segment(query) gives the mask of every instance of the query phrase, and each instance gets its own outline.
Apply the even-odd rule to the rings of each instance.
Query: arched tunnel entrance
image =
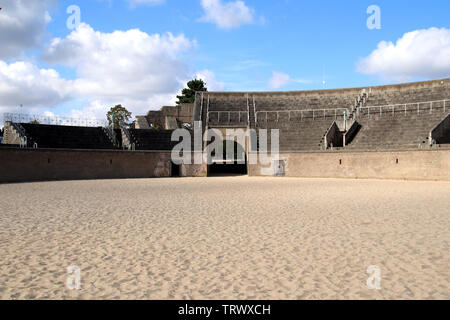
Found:
[[[208,176],[225,176],[248,175],[247,158],[245,148],[240,144],[235,141],[229,140],[223,140],[223,150],[213,150],[211,155],[215,157],[216,155],[217,157],[224,160],[213,160],[212,164],[208,166]],[[232,143],[233,147],[233,153],[227,156],[227,145]],[[216,152],[220,152],[219,156]]]

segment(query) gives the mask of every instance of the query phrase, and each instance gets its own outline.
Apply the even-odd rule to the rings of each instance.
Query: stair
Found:
[[[238,94],[233,96],[211,95],[208,94],[208,99],[206,102],[209,115],[208,120],[208,126],[212,127],[216,126],[235,127],[248,127],[248,102],[247,94]]]
[[[439,112],[431,114],[419,114],[414,113],[391,115],[386,114],[381,116],[375,115],[368,117],[360,117],[357,122],[361,125],[361,129],[353,141],[346,147],[351,150],[371,150],[394,149],[411,149],[426,148],[430,145],[429,136],[430,131],[442,120],[443,113]]]

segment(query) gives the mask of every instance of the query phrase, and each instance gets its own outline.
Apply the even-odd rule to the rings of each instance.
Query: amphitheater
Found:
[[[195,103],[160,109],[136,118],[135,128],[114,129],[94,123],[60,123],[43,117],[34,119],[13,115],[6,115],[4,143],[0,148],[0,288],[0,299],[450,299],[449,251],[450,201],[450,79],[384,86],[333,90],[286,92],[197,92]],[[245,162],[175,163],[170,154],[177,142],[171,141],[172,133],[179,127],[205,132],[212,129],[222,133],[226,141],[228,128],[256,132],[254,139],[248,136],[243,144],[235,143],[235,151],[244,151]],[[280,129],[279,152],[269,165],[247,161],[262,149],[261,129]],[[81,289],[72,291],[66,286],[69,266],[78,266],[81,272]],[[367,287],[369,266],[377,266],[381,271],[381,287],[375,291]],[[187,150],[195,156],[196,149]]]
[[[43,118],[39,123],[24,123],[21,118],[13,115],[6,116],[4,143],[1,153],[3,165],[7,168],[0,176],[0,182],[82,179],[171,177],[171,176],[200,177],[212,176],[218,173],[239,173],[257,176],[270,174],[275,176],[329,178],[363,178],[429,180],[450,180],[449,159],[450,147],[450,79],[376,87],[315,91],[246,93],[242,92],[197,92],[194,104],[175,107],[165,107],[158,111],[149,112],[147,116],[137,116],[135,129],[123,128],[116,131],[107,127],[48,125]],[[256,132],[255,139],[247,138],[245,142],[234,147],[244,151],[246,159],[260,151],[260,129],[279,129],[279,152],[270,164],[229,162],[223,166],[212,163],[172,163],[171,151],[177,143],[171,141],[172,132],[179,127],[194,128],[194,123],[201,123],[202,133],[209,129],[220,131],[226,141],[226,130],[237,129]],[[193,148],[187,152],[202,152]],[[156,131],[153,127],[163,128]]]

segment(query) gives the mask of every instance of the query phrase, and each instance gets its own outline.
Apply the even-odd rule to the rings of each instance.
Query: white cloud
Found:
[[[276,72],[274,71],[268,83],[268,87],[271,89],[278,89],[285,86],[289,85],[298,84],[308,84],[313,82],[311,80],[303,79],[297,79],[291,78],[291,76],[285,73],[280,72]]]
[[[198,79],[200,79],[206,82],[206,86],[208,89],[208,91],[224,91],[225,89],[225,85],[224,83],[217,80],[215,75],[213,71],[208,70],[205,70],[197,72],[196,77]]]
[[[150,110],[158,110],[163,106],[174,106],[175,104],[177,91],[169,94],[164,94],[152,95],[151,104],[137,100],[132,97],[125,97],[121,100],[108,102],[104,100],[91,100],[87,103],[85,103],[83,107],[75,109],[71,109],[68,115],[69,117],[85,119],[104,119],[107,112],[110,108],[117,104],[121,104],[132,112],[132,116],[145,115]]]
[[[150,35],[139,30],[117,31],[110,33],[95,32],[88,24],[82,24],[65,38],[55,38],[42,54],[43,60],[51,64],[67,66],[75,69],[76,77],[71,80],[64,79],[53,69],[42,69],[32,62],[17,62],[9,64],[0,59],[0,112],[44,113],[50,115],[58,112],[51,108],[68,102],[72,105],[79,105],[84,107],[71,110],[61,115],[79,118],[103,118],[110,107],[120,103],[129,109],[135,115],[144,114],[150,109],[158,109],[164,105],[175,105],[176,96],[189,80],[195,77],[205,80],[209,90],[222,91],[226,88],[224,83],[217,80],[215,74],[210,70],[203,70],[193,74],[184,55],[196,47],[196,42],[187,38],[183,35],[175,36],[169,33],[162,35],[156,34]],[[20,109],[20,104],[25,107]]]
[[[48,0],[3,0],[0,4],[2,9],[0,12],[0,59],[14,58],[20,55],[26,50],[38,46],[45,32],[46,24],[52,21],[47,9],[52,1]]]
[[[357,71],[365,74],[378,75],[386,79],[392,79],[400,81],[410,80],[416,78],[427,78],[444,77],[450,75],[450,30],[445,28],[440,29],[436,28],[418,30],[404,34],[396,43],[384,41],[379,43],[377,49],[372,52],[369,56],[358,61],[357,66]]]
[[[70,98],[70,82],[60,78],[59,73],[52,69],[40,69],[31,63],[22,61],[9,64],[0,60],[0,111],[10,111],[22,105],[29,111],[31,110],[35,111],[41,108],[47,108],[62,103]]]
[[[196,42],[188,39],[183,35],[175,36],[169,33],[162,35],[156,34],[150,35],[137,29],[104,33],[93,30],[89,25],[83,23],[64,39],[56,38],[44,52],[41,58],[50,63],[74,67],[77,73],[77,79],[73,80],[71,86],[73,93],[76,97],[88,99],[91,103],[90,109],[97,110],[101,104],[105,107],[121,103],[135,114],[142,113],[165,104],[173,104],[177,93],[185,84],[191,73],[185,59],[184,54],[196,46]]]
[[[45,111],[43,114],[43,116],[51,118],[55,118],[56,116],[53,112],[49,111]]]
[[[249,7],[241,0],[223,3],[222,0],[201,0],[201,4],[204,10],[204,15],[199,21],[215,23],[220,29],[227,29],[236,28],[246,24],[250,24],[255,23],[255,10]],[[259,21],[264,24],[264,19],[262,16]]]
[[[87,105],[85,106],[80,109],[71,109],[67,116],[72,118],[83,119],[105,119],[105,116],[108,111],[112,106],[113,105],[109,106],[105,105],[102,101],[94,100],[96,101],[92,101]]]
[[[278,89],[291,83],[291,77],[287,74],[279,72],[273,72],[272,75],[271,79],[269,80],[268,87],[271,89]]]

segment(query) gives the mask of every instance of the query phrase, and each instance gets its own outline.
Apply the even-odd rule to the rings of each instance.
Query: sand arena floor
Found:
[[[217,178],[47,182],[39,183],[0,185],[0,299],[391,299],[450,299],[450,182],[423,182],[225,177]],[[74,265],[80,268],[81,290],[70,290],[66,287],[67,267]],[[367,267],[377,265],[381,271],[381,290],[367,289]]]

